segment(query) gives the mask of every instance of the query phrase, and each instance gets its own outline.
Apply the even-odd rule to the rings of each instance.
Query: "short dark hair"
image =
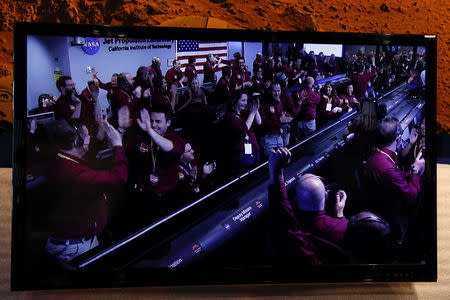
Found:
[[[281,89],[281,86],[280,82],[276,81],[273,81],[270,85],[270,91],[272,91],[272,90],[275,85],[279,85]]]
[[[158,105],[152,106],[150,113],[162,113],[165,115],[166,121],[171,120],[174,118],[173,112],[168,109],[167,107]]]
[[[233,107],[241,97],[244,94],[248,95],[247,91],[243,89],[239,89],[241,90],[236,90],[232,93],[231,98],[231,107]]]
[[[143,66],[141,66],[137,69],[136,76],[137,78],[141,78],[144,75],[148,75],[149,72],[148,71],[147,67]]]
[[[191,64],[195,62],[196,60],[194,56],[190,56],[188,59],[188,63]]]
[[[228,66],[224,66],[222,69],[222,76],[230,76],[231,74],[231,68]]]
[[[361,263],[391,263],[393,258],[392,251],[392,238],[390,226],[388,222],[382,218],[369,211],[363,211],[351,217],[349,221],[347,229],[344,235],[344,246],[346,250],[349,250],[352,258]]]
[[[383,120],[378,127],[377,140],[377,145],[380,146],[387,146],[392,144],[402,132],[401,126],[398,119],[389,117],[384,119]]]
[[[67,80],[71,80],[72,78],[69,76],[62,76],[58,78],[56,82],[56,86],[59,92],[60,91],[61,93],[61,88],[65,86],[66,86],[66,82]]]
[[[75,119],[73,120],[56,120],[49,124],[48,128],[50,133],[50,138],[53,144],[59,149],[69,150],[72,149],[77,138],[81,138],[81,129],[83,125],[80,120]]]

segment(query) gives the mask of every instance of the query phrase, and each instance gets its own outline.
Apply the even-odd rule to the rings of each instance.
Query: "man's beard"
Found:
[[[66,90],[65,92],[65,96],[68,98],[72,98],[72,97],[77,95],[76,90],[74,89],[70,90]]]
[[[67,98],[71,98],[73,94],[73,90],[66,90],[65,93],[65,95]]]

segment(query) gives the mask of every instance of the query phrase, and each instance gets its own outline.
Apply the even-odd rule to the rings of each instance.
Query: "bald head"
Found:
[[[325,198],[326,192],[325,187],[320,177],[312,174],[305,174],[299,178],[296,183],[296,205],[298,209],[305,211],[316,211],[323,210],[325,205]]]
[[[306,83],[309,87],[313,87],[314,85],[314,78],[310,76],[306,77]]]

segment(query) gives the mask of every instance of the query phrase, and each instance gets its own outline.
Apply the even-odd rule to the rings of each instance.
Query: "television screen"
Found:
[[[436,126],[436,37],[432,35],[391,35],[165,28],[17,23],[15,29],[13,201],[12,290],[151,285],[372,281],[434,281],[437,277],[436,242],[436,181],[434,137]]]

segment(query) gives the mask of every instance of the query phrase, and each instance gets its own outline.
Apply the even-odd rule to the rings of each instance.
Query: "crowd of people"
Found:
[[[396,263],[425,263],[429,258],[427,245],[430,240],[425,235],[426,228],[424,196],[425,146],[425,120],[418,126],[413,128],[406,144],[402,143],[403,131],[398,120],[390,117],[380,121],[375,128],[375,139],[364,153],[368,153],[362,175],[364,182],[364,199],[348,199],[346,191],[338,189],[332,192],[325,185],[325,178],[309,173],[299,175],[295,183],[295,197],[288,197],[283,172],[291,154],[287,148],[281,147],[272,151],[269,161],[270,180],[269,185],[269,203],[272,220],[270,228],[271,244],[277,245],[276,260],[287,261],[298,261],[309,264],[338,263],[354,263],[358,264],[375,263],[391,264]],[[347,219],[344,213],[346,206],[351,206],[353,215]],[[348,163],[347,168],[353,167]]]
[[[279,149],[283,149],[317,130],[319,126],[353,109],[359,109],[363,99],[384,92],[397,83],[407,81],[409,95],[419,96],[423,85],[417,76],[424,70],[423,57],[415,59],[407,53],[380,52],[377,56],[373,51],[367,55],[362,52],[341,58],[293,50],[287,55],[264,56],[258,52],[250,70],[240,53],[235,53],[234,59],[226,61],[209,54],[203,68],[203,85],[200,84],[195,58],[191,56],[188,66],[182,72],[180,60],[173,60],[173,67],[163,75],[161,68],[161,59],[154,57],[150,66],[137,68],[136,77],[127,72],[114,73],[108,83],[101,82],[97,70],[92,69],[92,76],[83,92],[77,93],[73,79],[68,76],[59,77],[56,83],[60,96],[43,95],[33,113],[53,112],[56,120],[49,128],[37,128],[36,119],[31,119],[29,125],[29,179],[41,175],[50,178],[54,211],[46,248],[62,261],[67,262],[98,244],[97,236],[106,226],[108,215],[106,203],[109,198],[122,198],[132,210],[133,222],[150,222],[186,204],[202,191],[216,183],[217,175],[237,174],[250,169]],[[411,136],[410,143],[401,152],[407,166],[414,159],[413,183],[402,174],[389,175],[399,181],[400,191],[406,190],[412,203],[418,191],[419,174],[423,172],[424,163],[416,158],[424,142],[414,132]],[[374,175],[381,159],[393,169],[397,164],[391,145],[386,142],[369,160],[368,167],[372,166],[373,182],[381,179],[380,175]],[[341,245],[347,222],[342,220],[323,225],[330,231],[322,237]],[[98,151],[107,148],[113,149],[112,159],[106,170],[99,168],[95,161]],[[328,80],[324,86],[316,85],[316,79],[329,77],[345,72],[351,80],[341,87]],[[108,118],[102,114],[99,98],[99,89],[106,90],[110,113]],[[305,188],[321,181],[312,175],[302,182]],[[324,210],[321,203],[310,210],[299,204],[297,209],[308,212]],[[340,206],[345,206],[345,191],[338,194]],[[382,185],[393,178],[387,177],[376,183]],[[334,225],[340,228],[337,232],[331,229]],[[391,215],[383,215],[389,222]],[[217,80],[220,67],[222,76]],[[389,127],[392,122],[381,123]],[[47,167],[42,169],[43,160]]]

